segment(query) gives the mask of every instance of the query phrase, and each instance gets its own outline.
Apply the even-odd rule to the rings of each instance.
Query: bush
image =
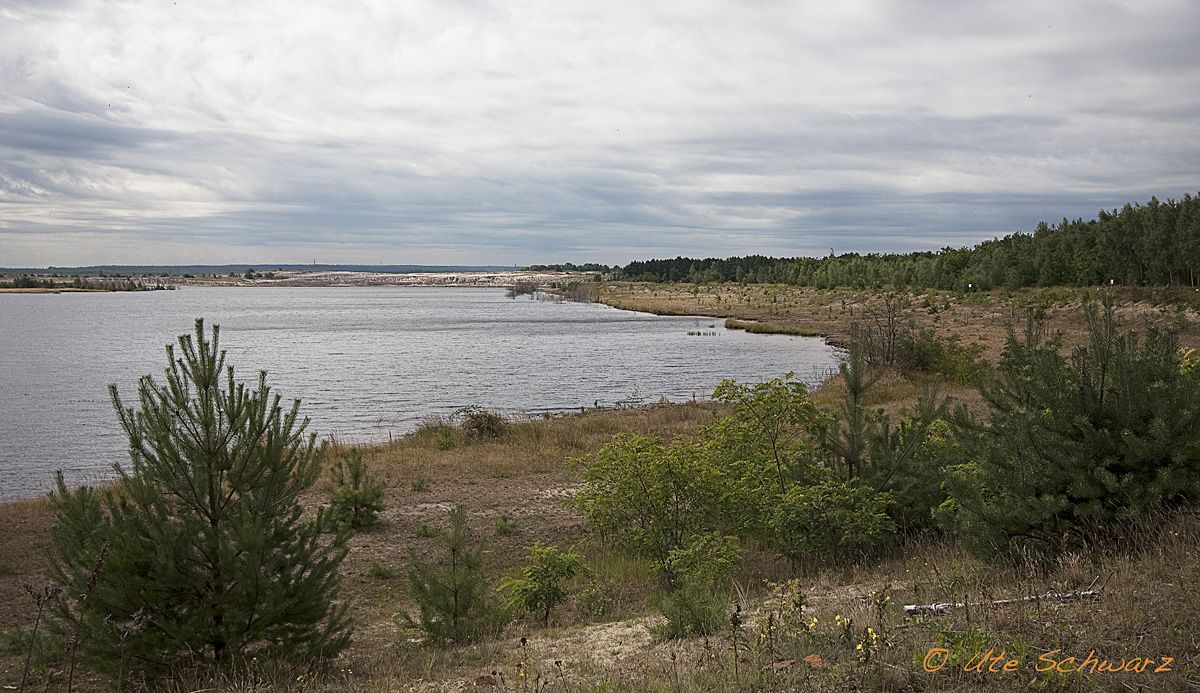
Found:
[[[740,563],[740,557],[735,538],[714,533],[706,533],[695,536],[685,548],[675,550],[670,553],[667,562],[668,573],[677,583],[717,589],[728,581]]]
[[[843,558],[866,553],[877,548],[892,537],[895,527],[886,511],[889,501],[887,494],[880,494],[859,483],[829,480],[810,486],[794,485],[782,497],[772,519],[776,546],[781,553],[793,559],[808,555]]]
[[[378,561],[372,560],[368,565],[367,573],[370,577],[381,580],[386,580],[395,577],[396,573],[396,568],[390,565],[382,563]]]
[[[344,464],[341,459],[329,472],[334,486],[331,497],[330,519],[335,525],[358,530],[376,524],[378,514],[383,508],[382,499],[385,489],[384,484],[371,478],[368,474],[360,452],[356,449],[351,449],[347,455]]]
[[[457,441],[453,428],[448,427],[439,429],[436,434],[435,444],[438,450],[446,451],[455,448]]]
[[[573,504],[583,512],[592,528],[622,547],[632,550],[652,560],[665,572],[669,572],[667,561],[671,552],[684,546],[689,535],[711,528],[719,516],[721,487],[717,472],[707,456],[699,454],[695,446],[680,444],[666,446],[658,438],[620,433],[596,453],[585,473],[585,485],[575,496]]]
[[[567,594],[564,584],[586,570],[581,561],[580,555],[573,551],[561,551],[554,547],[536,543],[526,549],[530,563],[521,568],[517,576],[504,578],[499,585],[499,591],[506,595],[511,608],[523,609],[539,617],[543,625],[548,625],[552,609],[566,598]]]
[[[415,617],[405,612],[397,617],[403,626],[422,632],[427,643],[442,646],[469,643],[498,630],[501,614],[491,605],[489,591],[482,574],[482,551],[470,532],[464,508],[458,507],[450,511],[450,530],[432,530],[432,535],[446,552],[440,564],[431,564],[417,557],[415,551],[410,553],[410,596],[417,602],[418,612]]]
[[[461,427],[469,437],[480,439],[492,439],[501,437],[508,431],[509,423],[502,415],[477,405],[472,405],[455,410],[452,418],[459,421]]]
[[[735,538],[713,533],[705,533],[693,537],[686,547],[671,552],[668,561],[669,574],[672,579],[672,591],[654,600],[655,607],[666,619],[666,623],[656,628],[654,633],[660,638],[671,639],[702,635],[710,635],[720,630],[725,623],[728,587],[727,583],[741,560]]]
[[[730,406],[731,414],[701,429],[699,443],[679,442],[667,445],[657,438],[620,434],[588,460],[584,488],[576,495],[575,505],[583,511],[591,526],[620,545],[655,561],[661,571],[670,574],[669,555],[685,547],[694,535],[713,532],[741,537],[766,538],[770,509],[789,484],[811,477],[816,446],[810,431],[822,418],[808,398],[805,386],[789,376],[750,386],[723,381],[713,395]]]
[[[585,614],[594,619],[601,619],[610,615],[617,605],[618,599],[618,590],[612,583],[605,581],[593,581],[582,589],[577,595],[578,603]]]
[[[978,360],[983,351],[983,345],[963,346],[957,338],[949,337],[939,338],[930,327],[918,328],[913,327],[906,331],[897,343],[896,364],[915,370],[942,375],[953,381],[964,384],[970,384],[979,368]]]
[[[299,418],[299,400],[285,411],[261,372],[256,390],[234,382],[233,368],[225,369],[225,353],[218,350],[218,327],[207,340],[202,320],[195,321],[195,339],[179,337],[179,354],[169,345],[165,386],[146,375],[139,383],[139,409],[124,409],[115,385],[110,387],[113,404],[129,441],[130,469],[115,467],[121,483],[103,491],[85,487],[70,492],[58,472],[53,500],[51,577],[66,589],[54,612],[64,633],[79,634],[79,654],[99,669],[116,674],[128,665],[150,676],[198,656],[228,670],[253,657],[279,657],[307,662],[333,656],[349,643],[345,606],[337,606],[340,564],[346,553],[345,533],[323,539],[324,513],[304,520],[298,497],[318,479],[322,451],[313,435],[303,434],[309,420]],[[149,627],[117,628],[112,624],[153,624]]]
[[[775,491],[782,492],[790,482],[805,478],[815,448],[810,432],[823,418],[809,398],[805,384],[794,380],[794,373],[789,373],[784,377],[752,385],[740,385],[731,380],[723,380],[714,391],[712,398],[729,406],[733,413],[704,430],[704,440],[723,454],[727,463],[738,464],[742,461],[751,461],[752,468],[746,468],[744,464],[734,473],[755,485],[761,484],[763,468],[774,473]]]
[[[539,284],[531,280],[518,280],[506,289],[507,298],[514,299],[522,295],[534,295],[539,289]]]
[[[697,636],[705,636],[712,635],[720,631],[726,623],[726,600],[711,587],[700,585],[684,585],[679,588],[656,599],[655,607],[666,619],[665,623],[652,628],[653,634],[662,639],[676,639]]]

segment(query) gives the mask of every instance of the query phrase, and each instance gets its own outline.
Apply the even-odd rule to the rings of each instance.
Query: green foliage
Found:
[[[622,278],[635,281],[779,283],[824,288],[843,286],[861,289],[888,286],[921,290],[928,288],[965,292],[1034,286],[1124,284],[1197,286],[1200,282],[1200,198],[1189,194],[1177,201],[1152,198],[1144,205],[1125,205],[1121,210],[1101,211],[1094,220],[1066,219],[1052,226],[1042,222],[1032,233],[1016,233],[967,248],[948,247],[939,251],[898,254],[871,254],[847,253],[823,257],[772,258],[761,256],[698,259],[680,258],[631,262],[619,271]]]
[[[378,514],[383,508],[382,497],[385,491],[385,485],[370,477],[359,450],[351,449],[347,454],[344,463],[341,459],[329,470],[333,486],[329,516],[333,524],[359,530],[376,524]]]
[[[710,446],[735,463],[742,460],[754,460],[761,469],[761,459],[766,458],[774,472],[778,489],[782,491],[788,483],[802,478],[813,449],[808,433],[821,418],[808,396],[805,385],[793,379],[795,373],[789,373],[784,377],[752,385],[740,385],[731,380],[723,380],[714,391],[713,398],[730,406],[732,413],[706,430],[704,437]],[[756,476],[759,469],[739,471]]]
[[[719,632],[726,624],[726,613],[727,603],[723,596],[709,586],[686,584],[669,593],[659,596],[655,602],[655,607],[667,621],[652,628],[653,634],[663,640],[712,635]]]
[[[506,597],[511,608],[525,610],[537,616],[544,625],[548,625],[552,609],[567,597],[565,583],[586,571],[580,556],[576,551],[561,551],[555,547],[536,543],[526,548],[529,562],[521,568],[516,576],[503,578],[498,589]]]
[[[410,482],[410,489],[414,492],[423,492],[428,490],[430,483],[427,477],[419,476],[414,478]]]
[[[22,274],[12,279],[8,286],[17,289],[33,289],[42,288],[53,289],[57,286],[53,279],[48,278],[42,279]]]
[[[1151,329],[1143,339],[1136,333],[1119,330],[1109,296],[1102,306],[1086,306],[1089,342],[1072,350],[1069,360],[1061,354],[1057,340],[1045,338],[1039,326],[1031,321],[1023,340],[1011,334],[994,378],[981,389],[993,410],[985,421],[977,421],[962,411],[957,419],[965,462],[953,468],[947,482],[952,498],[943,509],[943,519],[983,552],[1006,548],[1015,542],[1055,550],[1073,542],[1088,541],[1151,509],[1179,504],[1200,496],[1200,375],[1185,368],[1175,337]]]
[[[436,448],[443,451],[453,449],[457,443],[457,439],[453,427],[442,427],[437,430],[435,441]]]
[[[713,589],[718,588],[728,581],[740,563],[741,558],[736,538],[712,533],[697,534],[690,540],[686,547],[672,551],[669,555],[667,565],[669,572],[678,583],[705,587]]]
[[[476,405],[472,405],[456,410],[452,417],[460,422],[460,425],[469,437],[477,439],[489,439],[500,438],[508,431],[509,423],[503,416],[498,413]]]
[[[396,576],[397,572],[395,567],[378,561],[372,560],[368,565],[367,571],[369,576],[375,579],[383,580],[387,580]]]
[[[845,391],[833,416],[819,435],[829,468],[841,479],[861,482],[877,492],[890,494],[889,513],[901,530],[927,529],[932,523],[933,511],[947,498],[941,487],[945,469],[955,458],[956,447],[948,433],[946,401],[936,403],[936,397],[928,392],[919,397],[915,411],[905,413],[895,427],[884,412],[870,406],[871,391],[884,371],[870,362],[867,337],[857,330],[852,332],[849,353],[839,367]]]
[[[519,528],[516,522],[512,520],[511,516],[507,513],[503,513],[495,522],[494,527],[496,534],[500,536],[510,536],[518,533]]]
[[[199,657],[227,669],[254,656],[313,661],[336,655],[349,641],[345,606],[337,606],[340,564],[346,552],[345,534],[323,537],[324,513],[305,520],[298,497],[318,479],[322,450],[299,415],[299,400],[285,410],[261,373],[255,390],[237,382],[218,346],[218,327],[207,340],[202,320],[195,321],[195,338],[180,336],[178,352],[169,345],[165,385],[146,375],[138,384],[139,409],[125,408],[114,385],[110,389],[115,409],[129,441],[130,469],[116,468],[121,483],[103,492],[86,487],[71,492],[59,472],[52,498],[55,520],[52,530],[51,578],[66,589],[54,612],[63,635],[79,634],[79,655],[102,671],[140,671],[149,676]]]
[[[771,521],[776,537],[776,545],[783,554],[793,558],[804,556],[851,557],[872,551],[890,539],[896,528],[886,511],[889,501],[888,495],[878,493],[859,483],[828,480],[809,486],[794,485],[781,498]]]
[[[593,580],[577,593],[577,599],[583,612],[593,619],[601,619],[609,616],[616,606],[617,602],[617,588],[608,581]]]
[[[871,389],[885,372],[871,363],[869,336],[857,326],[853,326],[848,354],[839,365],[839,371],[846,393],[840,400],[838,410],[820,433],[821,444],[826,453],[830,464],[843,478],[850,479],[857,478],[863,466],[867,464],[872,432],[881,424],[880,415],[868,408],[868,397]]]
[[[450,511],[450,529],[434,530],[433,534],[444,553],[440,563],[432,564],[419,558],[414,551],[410,555],[410,595],[419,608],[416,617],[404,611],[397,617],[401,624],[422,633],[427,643],[440,646],[459,645],[477,640],[498,629],[500,615],[490,602],[490,594],[482,572],[482,550],[471,534],[464,508],[458,507]]]
[[[861,481],[874,490],[887,494],[890,500],[887,512],[901,532],[910,532],[933,529],[936,525],[935,514],[948,497],[944,485],[948,468],[961,462],[961,453],[951,424],[945,418],[944,405],[932,411],[929,397],[918,401],[917,411],[903,417],[899,425],[893,428],[888,425],[887,417],[882,417],[878,432],[872,436],[873,462],[866,466]]]
[[[696,446],[687,444],[664,445],[658,438],[620,433],[597,452],[586,470],[584,488],[578,492],[573,502],[585,515],[591,527],[620,546],[633,550],[653,560],[666,572],[670,552],[684,546],[689,535],[713,526],[719,513],[720,485],[717,471],[706,456],[699,454]]]
[[[909,369],[942,375],[955,382],[963,384],[971,383],[979,368],[979,358],[983,351],[983,345],[964,346],[955,338],[939,338],[930,327],[918,328],[910,326],[900,337],[897,347],[897,363]]]
[[[699,443],[677,442],[667,445],[655,437],[618,435],[589,460],[583,489],[576,496],[575,505],[583,511],[591,526],[619,545],[652,559],[661,571],[671,577],[670,553],[684,548],[694,536],[710,532],[740,537],[767,538],[770,508],[788,486],[811,477],[816,448],[809,430],[823,419],[808,398],[805,386],[788,376],[748,387],[727,380],[719,385],[713,396],[729,405],[731,414],[702,429]]]

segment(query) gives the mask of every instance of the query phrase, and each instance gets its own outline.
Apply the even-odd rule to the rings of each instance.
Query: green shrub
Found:
[[[373,560],[368,565],[367,571],[369,576],[376,579],[383,580],[391,579],[397,575],[396,567]]]
[[[685,547],[670,552],[667,562],[668,573],[676,583],[714,588],[718,588],[728,581],[740,563],[740,555],[735,538],[714,533],[705,533],[693,537]]]
[[[443,451],[453,449],[457,443],[457,438],[454,429],[449,427],[438,428],[436,433],[435,444],[438,450]]]
[[[561,551],[555,547],[536,543],[526,549],[529,562],[521,568],[516,576],[503,578],[498,590],[505,595],[511,608],[522,609],[537,616],[544,625],[548,625],[552,610],[567,597],[564,584],[586,570],[579,554],[573,551]]]
[[[344,463],[341,459],[330,470],[330,476],[334,486],[331,495],[330,520],[338,525],[354,529],[365,528],[376,524],[378,513],[383,509],[382,498],[385,491],[384,484],[373,479],[369,475],[359,450],[351,449],[347,454]]]
[[[723,381],[713,395],[730,406],[731,414],[701,429],[699,443],[678,441],[668,446],[653,436],[619,435],[586,461],[585,486],[576,496],[575,505],[582,510],[591,526],[607,538],[656,562],[661,572],[671,573],[668,561],[671,552],[685,547],[694,535],[710,532],[741,537],[766,538],[771,507],[789,484],[811,477],[817,447],[810,431],[823,418],[808,398],[806,388],[789,376],[750,386]]]
[[[576,495],[572,503],[583,512],[592,528],[621,547],[630,549],[652,560],[665,572],[670,552],[683,547],[690,534],[712,528],[720,513],[721,485],[717,471],[707,456],[698,453],[697,446],[685,444],[665,445],[658,438],[620,433],[595,454],[586,470],[584,486]]]
[[[457,645],[471,642],[498,631],[502,614],[491,604],[489,591],[483,577],[482,551],[469,529],[464,508],[458,507],[450,511],[450,529],[432,532],[444,552],[440,562],[433,564],[419,558],[414,551],[410,553],[410,595],[417,604],[419,612],[414,616],[404,611],[397,617],[402,626],[421,632],[427,643],[440,646]]]
[[[863,331],[853,330],[848,356],[838,367],[845,388],[833,415],[817,433],[826,459],[826,467],[840,479],[861,482],[875,491],[890,494],[889,512],[900,529],[907,531],[926,529],[933,524],[933,510],[947,498],[942,486],[945,467],[955,460],[956,449],[952,437],[947,435],[947,400],[937,402],[935,396],[928,392],[919,397],[914,411],[903,413],[898,425],[894,425],[883,410],[870,406],[873,389],[884,371],[870,362],[868,338]]]
[[[964,346],[954,337],[938,337],[930,327],[917,328],[913,327],[903,333],[896,343],[896,363],[906,368],[942,375],[953,381],[964,384],[972,382],[979,368],[979,357],[983,351],[983,345]]]
[[[609,616],[617,605],[617,590],[611,582],[595,580],[591,582],[578,592],[577,597],[578,603],[585,614],[594,619],[602,619]]]
[[[662,639],[676,639],[697,636],[707,636],[720,632],[726,623],[726,609],[728,605],[724,597],[711,587],[702,585],[683,585],[668,594],[659,596],[655,601],[655,607],[667,621],[652,628],[653,634]]]
[[[515,535],[519,530],[517,525],[508,513],[503,513],[495,522],[494,527],[496,534],[500,536],[508,536]]]
[[[448,450],[454,448],[458,441],[456,427],[442,415],[431,415],[423,418],[415,429],[410,435],[415,438],[423,439],[432,439],[436,448],[440,450]]]
[[[794,559],[807,555],[841,558],[864,554],[877,548],[892,537],[896,527],[886,511],[889,501],[887,494],[880,494],[859,483],[829,480],[810,486],[794,485],[782,497],[772,519],[776,548],[784,555]]]
[[[890,501],[886,509],[899,531],[909,533],[936,528],[935,514],[947,497],[944,483],[948,467],[961,462],[961,454],[951,423],[939,416],[945,412],[922,412],[919,404],[917,412],[904,416],[898,426],[891,428],[884,416],[880,427],[872,433],[872,457],[859,480],[876,491],[886,493]]]
[[[489,439],[500,438],[508,432],[509,422],[505,417],[498,413],[476,405],[459,408],[451,417],[459,422],[461,427],[469,437],[477,439]]]
[[[130,467],[115,467],[121,482],[102,491],[86,487],[71,492],[59,472],[52,497],[55,521],[52,531],[51,580],[64,587],[64,597],[53,606],[63,636],[79,634],[79,656],[107,673],[150,676],[201,658],[226,671],[253,657],[276,657],[309,662],[335,656],[350,641],[345,606],[338,606],[339,566],[346,553],[346,533],[338,532],[332,540],[320,535],[328,521],[322,512],[306,517],[299,498],[319,477],[322,452],[299,414],[299,400],[285,410],[260,371],[256,389],[237,383],[218,346],[218,327],[207,340],[202,320],[195,321],[195,337],[180,336],[178,352],[169,345],[165,385],[143,376],[138,387],[139,409],[125,409],[114,384],[109,391],[129,444]]]
[[[712,398],[729,406],[732,414],[705,428],[702,434],[707,444],[725,458],[721,466],[743,483],[759,486],[765,481],[762,477],[764,471],[773,472],[776,490],[781,493],[790,482],[805,478],[815,447],[810,432],[823,418],[809,398],[805,384],[794,380],[794,373],[789,373],[783,377],[751,385],[743,385],[730,380],[723,380],[714,391]]]

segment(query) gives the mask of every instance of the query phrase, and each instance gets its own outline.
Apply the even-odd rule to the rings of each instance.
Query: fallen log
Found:
[[[1052,591],[1039,595],[1003,599],[977,603],[939,603],[919,605],[907,605],[903,607],[906,614],[911,615],[931,613],[936,614],[944,614],[955,609],[963,609],[969,607],[996,607],[1019,603],[1025,603],[1037,601],[1054,601],[1058,602],[1080,600],[1095,600],[1100,598],[1101,590],[1087,590],[1061,593]]]

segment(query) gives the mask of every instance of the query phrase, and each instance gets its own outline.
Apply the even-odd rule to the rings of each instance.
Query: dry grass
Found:
[[[763,332],[771,330],[789,334],[823,335],[833,344],[846,345],[851,321],[869,319],[881,309],[881,292],[847,289],[820,289],[782,285],[708,284],[704,285],[613,282],[603,284],[599,301],[615,307],[667,315],[702,315],[733,319],[735,325],[747,320]],[[1095,289],[1056,288],[974,293],[935,291],[902,294],[907,304],[901,317],[933,330],[940,336],[956,339],[964,346],[982,345],[984,358],[992,362],[1001,354],[1009,324],[1023,325],[1025,316],[1034,310],[1043,313],[1051,330],[1062,330],[1066,347],[1081,343],[1084,335],[1082,303],[1097,293]],[[1152,325],[1180,330],[1182,344],[1200,347],[1200,295],[1177,289],[1130,288],[1118,288],[1118,317],[1137,329]]]
[[[765,323],[754,321],[739,320],[732,318],[726,318],[724,325],[726,329],[735,330],[744,330],[750,333],[763,334],[783,334],[797,336],[824,336],[822,333],[813,328],[800,325],[775,323]]]

